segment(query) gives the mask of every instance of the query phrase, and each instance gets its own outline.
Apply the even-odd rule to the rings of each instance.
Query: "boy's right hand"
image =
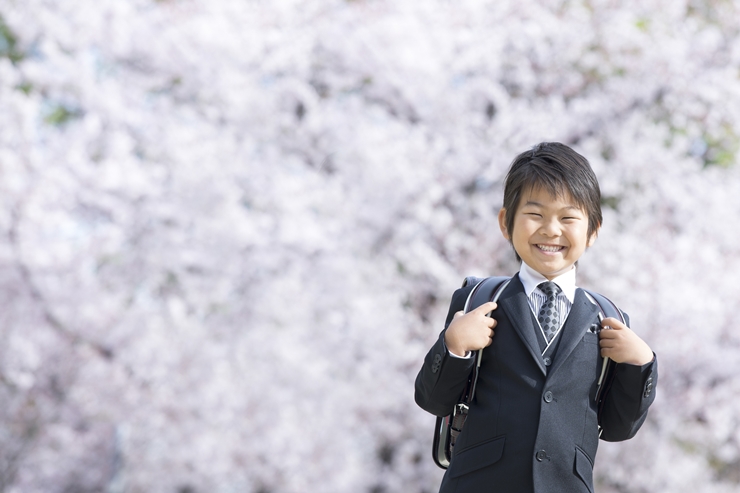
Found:
[[[445,333],[444,341],[449,351],[458,356],[466,356],[469,351],[476,351],[490,345],[494,334],[493,328],[498,324],[495,319],[486,315],[497,308],[496,302],[487,302],[467,313],[460,311],[454,314],[453,318]]]

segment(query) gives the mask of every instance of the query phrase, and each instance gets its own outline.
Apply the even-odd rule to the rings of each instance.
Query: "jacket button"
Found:
[[[546,357],[545,356],[544,361],[545,366],[550,366],[552,362],[550,357]]]
[[[545,450],[541,450],[536,453],[536,460],[540,462],[542,462],[545,460],[549,460],[549,458]]]
[[[546,391],[544,395],[544,401],[548,403],[552,402],[553,400],[553,393],[550,391]]]
[[[432,373],[435,373],[440,369],[442,358],[440,354],[435,354],[433,362],[431,369]]]
[[[650,395],[653,389],[653,379],[651,376],[647,381],[645,387],[644,393],[643,396],[644,398],[648,398]]]

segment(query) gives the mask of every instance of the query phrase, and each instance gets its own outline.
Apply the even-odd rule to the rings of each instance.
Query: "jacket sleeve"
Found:
[[[602,429],[601,439],[608,441],[621,441],[629,439],[635,435],[646,419],[649,406],[654,402],[658,377],[658,367],[657,358],[654,353],[653,361],[641,366],[626,364],[615,364],[614,377],[605,399],[600,422]]]
[[[466,299],[473,286],[457,289],[453,295],[445,324],[445,328],[440,334],[438,339],[426,355],[422,367],[417,376],[415,386],[415,401],[420,407],[428,412],[437,416],[445,416],[451,413],[463,390],[476,358],[457,358],[450,356],[444,341],[445,333],[454,315],[458,311],[463,310]]]

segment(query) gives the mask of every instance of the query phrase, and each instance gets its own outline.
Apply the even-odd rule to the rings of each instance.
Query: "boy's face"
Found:
[[[588,246],[593,244],[596,234],[588,237],[588,218],[585,212],[575,203],[567,192],[562,196],[553,196],[547,191],[541,188],[533,188],[523,194],[514,217],[513,231],[507,231],[505,217],[505,208],[499,212],[499,222],[504,237],[511,241],[515,250],[524,262],[547,278],[552,279],[572,268]]]

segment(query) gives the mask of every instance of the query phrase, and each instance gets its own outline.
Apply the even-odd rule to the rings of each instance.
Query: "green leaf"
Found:
[[[14,64],[20,61],[25,57],[24,53],[19,50],[17,37],[4,21],[4,20],[0,15],[0,57],[8,58]]]
[[[64,124],[70,120],[76,118],[79,114],[75,111],[71,111],[66,107],[62,105],[57,105],[51,112],[45,116],[44,121],[49,124],[53,125],[60,126]]]

